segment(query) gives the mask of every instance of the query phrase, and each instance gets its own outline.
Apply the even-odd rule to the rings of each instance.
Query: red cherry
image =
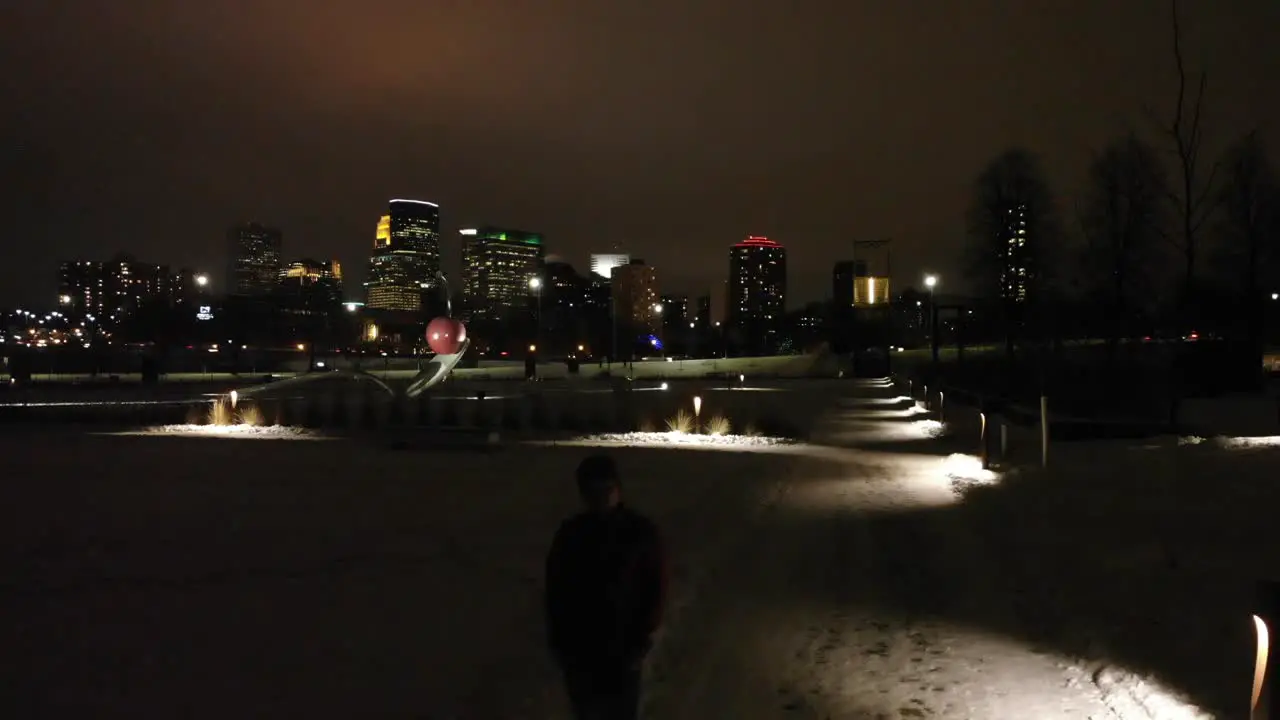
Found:
[[[447,317],[437,317],[430,321],[426,330],[426,338],[428,345],[433,352],[444,355],[453,354],[459,351],[466,340],[466,330],[463,322]]]

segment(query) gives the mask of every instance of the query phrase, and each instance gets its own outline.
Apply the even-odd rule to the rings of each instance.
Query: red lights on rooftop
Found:
[[[733,245],[734,248],[781,248],[782,246],[777,242],[762,236],[749,236],[746,240]]]

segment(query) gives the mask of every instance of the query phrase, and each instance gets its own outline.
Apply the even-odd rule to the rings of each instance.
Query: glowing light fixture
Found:
[[[1256,614],[1252,616],[1256,633],[1256,652],[1254,674],[1250,710],[1256,713],[1265,680],[1269,651],[1269,630],[1265,621]]]

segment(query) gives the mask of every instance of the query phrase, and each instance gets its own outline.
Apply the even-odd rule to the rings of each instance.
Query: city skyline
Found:
[[[221,268],[225,227],[245,217],[283,229],[293,254],[339,259],[350,271],[352,288],[363,282],[370,208],[398,196],[432,198],[446,210],[440,227],[446,269],[458,271],[457,230],[473,221],[536,229],[582,272],[589,254],[620,247],[662,269],[664,290],[694,295],[716,290],[723,244],[753,233],[779,239],[791,250],[794,306],[823,296],[832,263],[848,258],[851,241],[893,237],[898,288],[932,269],[957,288],[964,212],[973,179],[988,158],[1015,144],[1042,154],[1060,205],[1068,211],[1091,157],[1110,138],[1131,128],[1158,140],[1146,109],[1164,118],[1175,91],[1167,1],[1146,0],[1118,5],[1098,0],[1051,8],[984,6],[944,15],[928,8],[815,2],[800,8],[649,4],[642,10],[461,6],[432,12],[431,22],[396,3],[332,3],[300,30],[288,3],[260,3],[249,13],[155,2],[7,8],[0,29],[0,56],[22,69],[4,95],[17,112],[6,121],[18,191],[4,197],[17,258],[0,270],[0,305],[48,304],[59,259],[128,253],[173,267]],[[1280,6],[1265,0],[1225,4],[1182,2],[1189,65],[1208,72],[1209,141],[1215,152],[1248,128],[1274,133],[1280,123],[1280,99],[1268,84],[1280,64],[1267,32],[1280,24]],[[387,43],[384,33],[422,28],[428,43]],[[756,94],[762,77],[783,90],[763,107]],[[655,35],[669,48],[659,59],[643,51]],[[774,51],[741,53],[751,41]],[[542,61],[527,63],[531,42]]]

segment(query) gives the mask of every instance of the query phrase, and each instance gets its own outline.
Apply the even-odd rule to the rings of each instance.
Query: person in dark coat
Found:
[[[600,455],[584,459],[577,469],[577,485],[586,509],[560,524],[546,561],[546,622],[551,651],[563,672],[571,705],[577,720],[634,720],[638,717],[642,667],[661,621],[667,594],[667,568],[663,545],[654,523],[623,504],[617,468],[611,457]]]

